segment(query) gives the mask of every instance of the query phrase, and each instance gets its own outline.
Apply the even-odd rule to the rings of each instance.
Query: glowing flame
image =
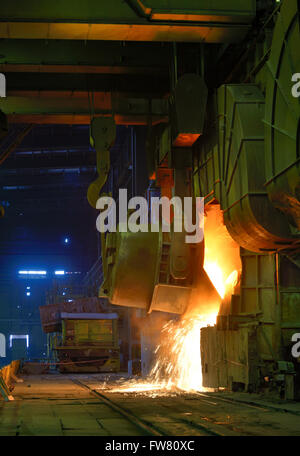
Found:
[[[188,314],[182,316],[180,320],[170,320],[162,329],[160,342],[155,351],[155,363],[148,379],[138,381],[134,379],[124,381],[119,387],[110,391],[114,392],[144,393],[153,397],[180,390],[189,392],[205,390],[202,386],[202,376],[200,342],[200,329],[216,323],[217,312],[206,315],[198,315],[196,305],[193,310],[190,309]],[[207,211],[205,223],[205,255],[204,268],[211,281],[224,302],[233,291],[238,282],[239,274],[241,267],[239,248],[234,242],[227,231],[223,221],[222,212],[218,206],[212,205]],[[216,303],[206,302],[207,313],[219,308],[220,302]]]
[[[182,316],[180,320],[171,320],[165,324],[161,332],[160,342],[155,351],[155,363],[148,378],[144,380],[133,380],[125,381],[122,386],[111,390],[112,392],[135,393],[149,393],[153,396],[168,392],[181,390],[186,392],[199,391],[203,391],[208,389],[202,387],[202,373],[200,343],[201,328],[216,324],[217,313],[205,315],[199,315],[193,313]],[[238,271],[234,270],[226,279],[222,270],[218,267],[217,263],[210,263],[206,271],[223,298],[227,293],[231,293],[238,280]]]
[[[211,264],[208,260],[204,265],[204,268],[215,288],[222,299],[224,298],[226,293],[229,289],[231,291],[236,285],[238,281],[238,271],[236,270],[232,271],[230,275],[226,279],[224,276],[224,272],[218,264],[217,262]]]
[[[237,285],[238,279],[238,271],[236,270],[234,270],[228,277],[226,280],[225,285],[226,289],[235,287]]]
[[[184,318],[178,321],[171,321],[166,324],[162,331],[162,343],[157,347],[156,354],[156,362],[152,370],[150,375],[153,379],[154,384],[160,384],[163,389],[172,390],[177,388],[185,391],[202,390],[202,375],[200,345],[200,329],[210,324],[214,325],[216,321],[216,314],[204,318],[200,316],[187,319]]]
[[[221,268],[217,262],[210,262],[206,260],[204,264],[204,268],[210,279],[217,291],[221,298],[224,298],[225,294],[225,285],[224,274]]]
[[[169,321],[163,328],[161,338],[161,342],[156,349],[156,361],[150,375],[153,380],[153,385],[161,385],[161,387],[168,390],[179,389],[186,391],[198,391],[203,390],[202,383],[202,374],[200,344],[200,332],[201,328],[216,324],[217,313],[206,315],[197,315],[193,314],[183,316],[179,321]],[[232,293],[234,287],[237,283],[238,279],[238,271],[234,270],[226,279],[225,275],[217,263],[208,263],[209,266],[206,271],[222,298],[228,293]]]
[[[222,299],[224,298],[227,291],[226,288],[231,285],[227,284],[233,279],[232,274],[237,278],[237,270],[241,270],[241,264],[239,248],[229,234],[223,222],[223,215],[219,206],[215,205],[208,208],[205,219],[205,249],[204,268],[214,286]]]
[[[165,324],[162,330],[160,344],[156,347],[155,354],[156,358],[154,366],[148,378],[144,380],[137,380],[132,379],[124,381],[122,385],[109,390],[112,392],[133,393],[143,393],[154,397],[160,395],[180,390],[188,392],[195,391],[202,391],[207,389],[202,388],[202,375],[200,345],[200,329],[209,325],[215,325],[217,313],[205,316],[196,316],[184,317],[179,320],[172,320]]]

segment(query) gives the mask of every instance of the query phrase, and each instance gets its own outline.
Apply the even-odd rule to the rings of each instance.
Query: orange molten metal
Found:
[[[200,345],[200,328],[215,324],[221,300],[226,296],[232,294],[238,280],[238,273],[241,268],[239,249],[229,235],[223,222],[221,212],[218,206],[212,206],[207,212],[205,220],[205,255],[204,268],[211,281],[220,295],[220,302],[206,302],[207,314],[199,313],[200,307],[196,304],[178,320],[171,320],[163,326],[160,342],[155,351],[156,359],[149,378],[144,381],[128,381],[117,391],[124,392],[131,392],[153,394],[157,395],[166,392],[182,390],[187,392],[203,390]],[[195,296],[195,302],[199,299]]]

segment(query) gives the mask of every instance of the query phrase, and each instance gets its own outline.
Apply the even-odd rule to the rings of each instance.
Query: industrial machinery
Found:
[[[204,198],[204,239],[200,242],[184,243],[185,232],[176,232],[172,217],[169,232],[145,230],[125,232],[119,224],[116,232],[101,233],[103,281],[98,294],[115,305],[140,309],[149,317],[153,310],[181,315],[193,312],[201,315],[213,312],[218,314],[216,325],[201,329],[203,386],[233,390],[274,392],[288,399],[300,396],[300,359],[291,356],[292,336],[300,331],[300,200],[299,139],[300,97],[295,87],[300,69],[300,6],[297,0],[193,1],[134,0],[109,2],[63,0],[63,11],[44,0],[37,15],[34,1],[25,6],[18,0],[18,10],[7,3],[3,7],[0,31],[3,49],[2,71],[11,72],[14,90],[1,100],[1,108],[11,122],[91,124],[91,143],[96,152],[98,177],[88,187],[88,201],[96,210],[98,197],[103,196],[110,169],[110,151],[116,137],[116,125],[143,125],[147,127],[146,150],[144,156],[151,189],[158,190],[161,197],[181,197]],[[63,329],[63,345],[56,347],[60,360],[84,362],[93,348],[83,345],[102,335],[96,320],[75,317],[66,308],[58,313]],[[222,295],[218,291],[206,263],[211,251],[228,276],[234,271],[234,279]],[[106,327],[110,350],[117,350],[112,319]],[[17,42],[25,37],[34,51],[28,60]],[[21,82],[13,72],[33,73]],[[1,132],[6,132],[6,122],[0,116]],[[162,67],[167,77],[159,78]],[[86,62],[83,70],[78,62]]]
[[[162,196],[197,196],[205,198],[205,211],[208,222],[215,209],[221,214],[220,223],[236,246],[239,266],[233,256],[232,267],[238,270],[238,279],[230,295],[222,298],[217,294],[203,267],[205,259],[205,243],[209,234],[204,230],[204,242],[197,244],[184,244],[182,235],[171,229],[170,233],[138,232],[134,233],[118,231],[103,236],[102,251],[104,270],[104,279],[99,295],[108,297],[113,304],[142,308],[149,313],[154,310],[183,314],[193,306],[203,315],[212,302],[219,310],[217,326],[201,329],[202,362],[204,386],[247,391],[266,391],[279,393],[286,398],[295,398],[299,392],[300,364],[291,355],[291,336],[300,331],[300,242],[299,99],[292,94],[292,76],[300,67],[298,47],[300,42],[299,19],[299,1],[286,1],[275,10],[276,24],[274,30],[263,33],[263,39],[258,40],[251,52],[254,60],[252,73],[247,75],[247,69],[239,69],[241,82],[228,83],[209,93],[202,75],[186,74],[177,80],[168,101],[168,122],[149,126],[147,153],[149,178],[153,179]],[[220,250],[220,260],[227,250],[225,240]]]
[[[57,363],[60,372],[118,372],[120,369],[120,356],[118,322],[118,315],[115,313],[105,312],[100,300],[96,298],[79,299],[68,302],[61,302],[40,307],[41,318],[43,329],[48,335],[48,344],[49,358],[53,361]]]
[[[61,313],[62,327],[62,337],[60,343],[56,343],[53,347],[57,354],[60,372],[118,372],[120,369],[120,361],[118,339],[118,327],[117,314],[91,314],[87,313],[81,314],[75,314]]]
[[[100,290],[100,296],[108,297],[112,304],[146,309],[148,313],[155,310],[181,314],[186,310],[196,290],[197,294],[218,302],[218,296],[203,267],[204,253],[204,242],[186,244],[184,240],[185,232],[174,232],[172,221],[169,232],[153,232],[152,228],[134,233],[119,228],[116,232],[109,232],[105,237],[102,232],[102,257],[104,280]],[[187,74],[179,80],[170,103],[170,124],[161,124],[151,129],[147,153],[149,178],[154,172],[157,186],[161,188],[161,196],[170,196],[175,195],[183,198],[192,196],[192,145],[203,132],[204,116],[207,97],[207,88],[201,76]],[[107,145],[111,142],[108,136],[110,131],[106,126],[108,119],[95,118],[92,125],[97,122],[99,131],[107,132]],[[104,173],[99,166],[100,175],[97,181],[103,183],[105,180]],[[93,142],[97,149],[97,137],[92,134]],[[98,197],[94,197],[94,207],[99,196],[101,185],[98,189]],[[90,192],[93,182],[87,194],[91,203]],[[107,157],[104,152],[99,156]],[[102,165],[103,171],[108,168]]]
[[[216,327],[202,329],[202,361],[204,385],[251,391],[264,391],[280,393],[282,397],[291,399],[299,396],[299,359],[291,355],[292,336],[300,330],[300,265],[299,260],[300,238],[299,234],[300,212],[299,129],[300,108],[299,99],[293,96],[292,80],[295,69],[300,67],[299,54],[296,50],[300,38],[299,23],[299,1],[283,2],[277,17],[270,48],[257,68],[253,84],[236,84],[223,86],[212,96],[207,132],[196,146],[194,168],[194,184],[196,193],[205,196],[207,207],[217,202],[222,210],[225,226],[239,247],[242,267],[240,281],[226,305],[221,306]]]

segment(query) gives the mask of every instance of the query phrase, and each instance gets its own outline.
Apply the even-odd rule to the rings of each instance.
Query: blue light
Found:
[[[64,243],[67,244],[69,243],[69,238],[66,237],[64,240]]]
[[[26,345],[27,349],[29,346],[29,335],[10,335],[9,339],[10,343],[10,348],[12,348],[12,341],[15,339],[25,339],[26,341]]]
[[[46,275],[47,273],[46,271],[42,270],[22,270],[18,271],[18,274],[23,275]]]
[[[63,270],[56,270],[55,273],[55,275],[64,275],[65,273],[65,271]]]
[[[32,287],[28,286],[26,288],[27,290],[31,290],[29,289]]]
[[[26,296],[30,296],[31,294],[31,292],[26,292]]]

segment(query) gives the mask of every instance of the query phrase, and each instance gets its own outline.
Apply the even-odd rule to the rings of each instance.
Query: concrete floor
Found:
[[[172,394],[112,392],[111,388],[116,385],[121,386],[123,380],[117,375],[105,375],[101,374],[85,375],[72,374],[63,375],[55,373],[45,375],[23,376],[24,382],[16,384],[13,393],[15,400],[11,402],[0,401],[0,435],[42,436],[136,436],[147,435],[147,433],[111,408],[101,399],[82,386],[74,383],[72,379],[79,380],[105,396],[144,421],[153,425],[164,435],[182,436],[209,435],[300,435],[300,403],[289,403],[262,399],[255,395],[239,394]]]
[[[0,401],[0,436],[8,435],[33,436],[41,435],[46,436],[93,436],[130,435],[134,436],[143,435],[136,427],[124,419],[116,412],[112,410],[95,398],[86,390],[73,383],[67,375],[38,375],[34,376],[23,376],[24,382],[16,384],[13,394],[15,400],[11,402]]]

